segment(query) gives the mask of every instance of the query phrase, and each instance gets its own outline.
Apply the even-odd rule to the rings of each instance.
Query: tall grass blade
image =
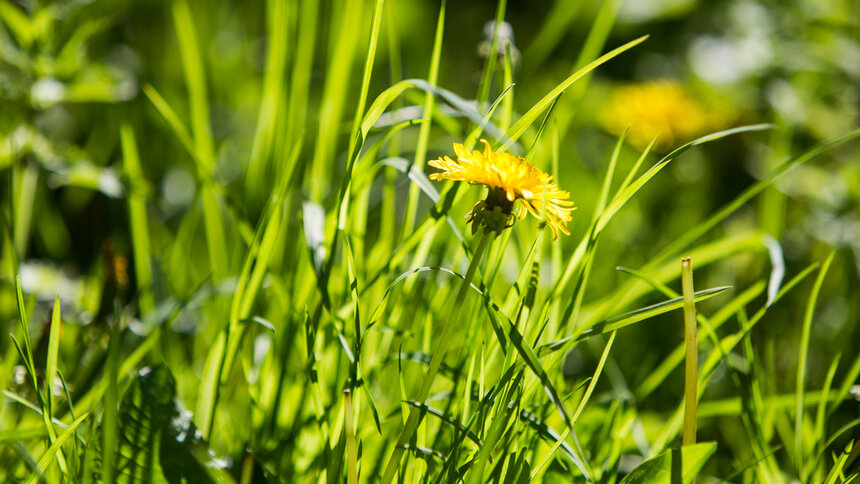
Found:
[[[435,102],[435,97],[431,91],[426,91],[422,112],[422,116],[427,122],[421,124],[416,145],[412,166],[422,171],[426,161],[426,156]],[[427,81],[430,86],[436,87],[438,80],[439,68],[444,32],[446,0],[442,0],[438,15]],[[417,207],[417,187],[410,187],[403,227],[403,233],[408,234],[413,231]]]
[[[120,128],[120,134],[124,168],[130,184],[127,206],[134,257],[135,278],[139,296],[140,312],[142,316],[147,314],[155,308],[155,301],[153,283],[152,258],[149,227],[146,207],[145,180],[142,170],[133,128],[127,123],[123,123]]]
[[[835,256],[834,250],[823,263],[811,290],[804,315],[799,343],[796,379],[795,436],[795,456],[797,468],[800,473],[804,473],[804,461],[807,449],[804,443],[808,442],[803,432],[803,426],[805,414],[804,407],[806,371],[812,320],[819,293],[831,264]]]

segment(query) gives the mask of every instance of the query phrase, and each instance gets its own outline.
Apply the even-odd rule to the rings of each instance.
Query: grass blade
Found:
[[[668,482],[688,484],[694,482],[697,475],[704,464],[716,450],[717,446],[716,442],[707,442],[675,449],[668,450],[664,453],[639,465],[622,480],[622,484],[648,484]]]
[[[645,41],[649,37],[646,35],[625,44],[600,57],[582,68],[558,85],[547,94],[531,108],[508,130],[507,134],[510,139],[503,145],[503,149],[509,149],[512,145],[538,117],[558,96],[573,83],[599,66],[626,51]]]
[[[130,124],[122,123],[120,130],[123,164],[130,186],[127,204],[131,238],[133,249],[136,286],[139,292],[140,313],[143,317],[155,308],[155,300],[153,290],[153,278],[151,260],[152,256],[144,187],[146,182],[143,176],[134,131]]]
[[[62,445],[72,436],[77,428],[90,414],[85,413],[72,422],[66,430],[61,434],[57,438],[46,451],[40,459],[38,463],[37,472],[27,481],[31,484],[38,482],[54,458],[59,459]]]
[[[818,296],[829,268],[835,256],[834,250],[824,262],[817,276],[810,293],[804,316],[799,344],[796,380],[795,434],[795,451],[796,465],[799,472],[804,473],[804,459],[807,449],[803,444],[809,440],[804,439],[803,429],[804,415],[805,417],[804,406],[806,367],[808,355],[812,320]]]
[[[421,171],[425,165],[427,149],[435,103],[435,97],[431,91],[426,91],[425,95],[422,116],[427,122],[422,123],[420,127],[412,166]],[[427,81],[431,86],[436,87],[437,84],[444,30],[446,1],[442,0],[439,10]],[[409,234],[413,231],[417,207],[417,198],[418,194],[417,187],[412,186],[409,191],[403,229],[403,235]]]
[[[53,386],[58,373],[58,361],[61,326],[61,310],[59,296],[56,296],[52,310],[49,333],[48,347],[45,370],[45,415],[49,420],[53,417],[54,409]]]
[[[772,125],[764,124],[758,124],[729,129],[710,134],[685,144],[670,153],[664,157],[656,164],[623,191],[617,195],[600,217],[597,226],[597,232],[601,231],[622,206],[643,186],[669,163],[679,155],[695,146],[731,135],[746,132],[757,131],[774,128]]]
[[[191,119],[191,124],[194,137],[194,151],[198,157],[200,173],[204,179],[210,175],[214,162],[214,153],[213,140],[209,120],[209,110],[205,71],[203,65],[203,59],[196,39],[196,30],[190,8],[186,0],[178,0],[173,5],[173,13],[176,33],[190,99]]]
[[[677,309],[682,308],[684,304],[684,297],[678,297],[619,315],[613,317],[594,325],[582,332],[577,340],[580,340],[591,337],[597,334],[603,334],[653,317]],[[721,286],[694,292],[695,302],[703,301],[721,294],[730,289],[732,286]]]

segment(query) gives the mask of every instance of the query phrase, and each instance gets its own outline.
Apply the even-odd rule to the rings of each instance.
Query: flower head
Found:
[[[684,142],[726,124],[728,116],[727,110],[704,105],[696,99],[689,95],[682,85],[674,81],[663,80],[627,85],[614,90],[600,116],[600,122],[607,131],[618,135],[629,126],[627,138],[631,144],[640,147],[646,147],[659,134],[656,149],[666,149],[679,142]]]
[[[552,177],[529,163],[523,158],[501,151],[492,151],[488,142],[482,139],[485,147],[483,152],[475,150],[470,153],[462,144],[453,143],[456,160],[446,157],[429,161],[430,165],[444,171],[429,175],[432,180],[453,180],[485,185],[489,190],[487,198],[477,204],[468,215],[474,234],[481,225],[485,230],[498,232],[511,225],[513,215],[522,220],[527,212],[538,218],[543,215],[555,239],[560,231],[569,235],[566,225],[571,219],[570,212],[575,209],[567,191],[562,190],[552,181]]]

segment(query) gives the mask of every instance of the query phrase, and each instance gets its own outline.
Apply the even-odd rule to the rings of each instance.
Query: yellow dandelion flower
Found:
[[[614,134],[619,134],[629,126],[627,138],[630,143],[639,147],[645,147],[659,134],[658,140],[655,146],[659,150],[667,149],[678,143],[688,141],[713,129],[717,129],[726,124],[728,120],[726,113],[708,108],[687,93],[683,86],[675,81],[663,80],[630,85],[618,88],[612,93],[599,119],[604,129]]]
[[[518,220],[524,218],[527,212],[540,219],[542,214],[556,239],[559,231],[569,235],[566,225],[571,219],[571,211],[575,209],[573,202],[569,200],[569,192],[562,190],[552,181],[552,177],[529,163],[523,158],[501,151],[492,151],[488,142],[481,139],[485,147],[483,153],[474,149],[471,153],[461,144],[455,142],[453,146],[457,159],[445,157],[429,161],[430,165],[444,171],[429,175],[432,180],[453,180],[485,185],[489,190],[486,200],[479,202],[467,216],[472,224],[473,234],[482,225],[488,231],[499,231],[512,225],[511,217],[515,215]]]

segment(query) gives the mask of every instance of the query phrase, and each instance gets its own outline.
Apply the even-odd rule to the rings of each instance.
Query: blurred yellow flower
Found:
[[[456,160],[446,157],[429,161],[430,165],[444,171],[429,175],[432,180],[453,180],[485,185],[489,190],[486,200],[479,202],[468,215],[474,234],[481,225],[488,231],[499,231],[510,226],[512,214],[522,220],[527,212],[539,218],[542,214],[556,239],[559,231],[569,235],[566,225],[571,219],[571,211],[575,209],[573,202],[569,200],[569,192],[562,190],[552,181],[552,177],[529,163],[523,158],[501,151],[492,151],[488,142],[482,139],[485,146],[483,153],[475,150],[470,153],[461,143],[453,143]],[[516,214],[514,208],[515,201],[521,201],[516,206]]]
[[[645,147],[659,134],[655,147],[660,150],[669,148],[712,130],[717,129],[726,124],[728,118],[725,114],[708,108],[688,94],[681,84],[670,80],[662,80],[629,85],[615,89],[599,117],[600,124],[608,131],[616,135],[620,134],[629,126],[627,140],[635,146]]]

